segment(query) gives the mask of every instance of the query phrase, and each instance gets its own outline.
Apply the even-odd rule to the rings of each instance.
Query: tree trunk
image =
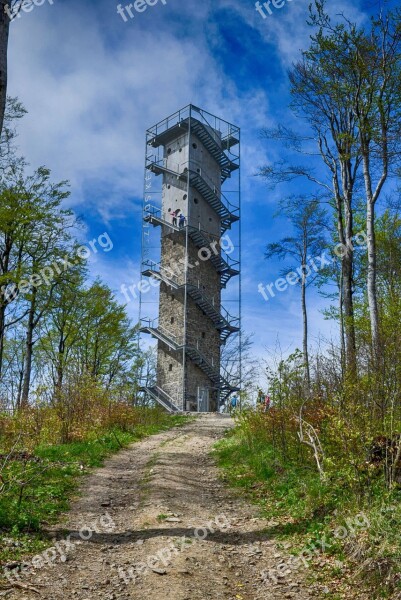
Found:
[[[380,346],[379,333],[379,316],[377,294],[376,242],[375,227],[375,202],[372,190],[372,184],[370,172],[370,166],[369,149],[364,144],[363,167],[367,205],[367,240],[368,260],[367,283],[367,292],[369,309],[371,332],[371,339],[374,363],[376,364],[379,357]]]
[[[301,301],[302,305],[303,325],[303,352],[305,369],[305,373],[308,389],[310,389],[310,368],[309,364],[308,343],[308,322],[306,300],[306,265],[302,266],[303,273],[301,283]]]
[[[64,356],[65,348],[64,333],[61,333],[59,341],[57,360],[57,377],[55,385],[54,397],[56,402],[60,400],[61,396],[61,392],[64,376]]]
[[[3,286],[1,286],[0,291],[0,379],[1,379],[3,363],[4,351],[5,332],[6,326],[6,310],[8,303],[6,293],[4,290]],[[0,274],[3,275],[7,274],[9,270],[9,264],[12,245],[9,239],[6,239],[4,249],[1,255],[1,262],[2,268]]]
[[[354,379],[356,376],[356,340],[353,301],[353,247],[352,243],[353,227],[351,196],[349,192],[346,202],[344,202],[335,181],[334,186],[336,193],[337,226],[339,242],[341,247],[342,298],[343,312],[343,325],[345,333],[345,365],[347,375]],[[345,224],[344,226],[343,205],[345,209]]]
[[[19,372],[18,387],[16,403],[16,408],[19,410],[21,407],[21,400],[23,384],[24,374],[24,364]]]
[[[23,387],[21,401],[21,406],[24,407],[28,406],[29,402],[29,395],[32,367],[33,345],[33,335],[35,324],[36,293],[37,293],[36,287],[32,287],[32,295],[31,304],[28,316],[28,321],[26,335],[26,352]]]
[[[347,249],[346,254],[343,259],[344,277],[343,285],[344,305],[345,336],[346,340],[346,369],[351,378],[355,378],[356,374],[356,342],[354,316],[353,299],[353,250]]]
[[[0,134],[2,133],[3,127],[7,94],[7,64],[8,44],[10,19],[4,8],[11,3],[11,0],[0,0]]]
[[[2,370],[3,362],[4,348],[5,326],[5,313],[6,307],[2,302],[0,305],[0,380],[1,382]]]
[[[341,265],[340,279],[339,286],[339,308],[340,328],[341,350],[341,370],[342,378],[344,378],[345,372],[346,343],[345,340],[344,315],[343,289],[343,279],[344,281],[343,272],[343,266]]]
[[[367,209],[367,236],[368,258],[367,289],[370,317],[372,345],[375,362],[379,356],[380,341],[379,338],[379,316],[377,294],[376,242],[375,227],[375,208],[373,202],[368,202]]]
[[[353,300],[353,285],[354,263],[353,232],[353,222],[352,199],[351,193],[347,191],[345,199],[345,242],[346,246],[344,258],[344,304],[346,339],[346,343],[347,363],[348,373],[353,380],[356,376],[357,369],[356,364],[356,339]]]

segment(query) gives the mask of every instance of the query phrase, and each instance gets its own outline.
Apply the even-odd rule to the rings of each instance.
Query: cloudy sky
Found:
[[[242,129],[243,277],[243,316],[245,331],[254,332],[255,351],[259,354],[274,347],[278,338],[284,351],[301,345],[301,320],[298,288],[293,288],[266,303],[257,290],[258,282],[271,283],[278,277],[282,265],[263,259],[266,243],[277,240],[289,230],[283,219],[274,219],[278,201],[287,191],[283,189],[271,190],[255,175],[259,167],[280,158],[281,149],[260,138],[260,128],[282,123],[295,125],[288,107],[289,101],[287,71],[302,49],[307,47],[310,30],[307,23],[309,0],[289,0],[265,19],[256,11],[254,0],[164,0],[131,18],[125,10],[126,21],[118,13],[116,0],[45,0],[44,4],[11,23],[9,94],[20,98],[29,112],[20,128],[19,148],[33,167],[45,165],[52,169],[54,180],[70,180],[72,193],[68,204],[86,221],[83,242],[108,232],[114,244],[112,252],[96,254],[91,261],[91,276],[99,275],[115,290],[118,300],[125,302],[119,287],[139,281],[145,129],[191,102],[238,125]],[[335,335],[336,327],[322,319],[321,311],[327,301],[312,291],[309,296],[312,344]],[[343,11],[360,22],[368,18],[369,11],[381,4],[372,0],[328,0],[333,16]],[[138,304],[132,301],[127,308],[134,320],[138,318]]]

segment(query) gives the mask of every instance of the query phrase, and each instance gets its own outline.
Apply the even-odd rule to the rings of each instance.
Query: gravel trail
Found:
[[[38,560],[35,569],[18,580],[20,587],[0,593],[10,599],[79,600],[184,600],[229,599],[272,600],[290,598],[305,600],[311,597],[311,591],[302,582],[302,573],[298,572],[272,580],[263,573],[288,559],[269,537],[267,522],[258,517],[257,509],[249,505],[225,486],[210,454],[213,445],[233,423],[228,416],[206,414],[181,427],[153,436],[133,445],[107,460],[105,466],[93,472],[82,484],[80,499],[74,503],[65,523],[58,525],[51,532],[58,543],[47,554],[48,564],[42,566]]]

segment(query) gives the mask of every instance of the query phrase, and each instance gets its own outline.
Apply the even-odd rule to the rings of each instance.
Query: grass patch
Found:
[[[22,457],[18,454],[3,467],[2,474],[4,488],[0,496],[0,530],[2,534],[0,545],[0,565],[19,559],[28,554],[36,553],[49,545],[43,530],[46,525],[56,522],[60,514],[68,510],[72,497],[76,494],[81,477],[93,468],[102,466],[105,459],[128,445],[145,437],[188,422],[187,417],[180,415],[158,415],[157,420],[136,426],[131,432],[115,428],[97,435],[93,433],[82,441],[56,445],[42,444],[35,448],[31,454]]]
[[[401,491],[387,492],[380,482],[373,486],[371,496],[363,501],[347,486],[345,478],[340,471],[325,482],[321,481],[317,472],[310,465],[279,460],[272,446],[264,439],[250,438],[245,425],[241,425],[227,433],[225,437],[216,444],[214,452],[226,482],[260,507],[262,516],[267,519],[266,533],[280,544],[285,543],[288,553],[297,554],[306,549],[319,549],[311,561],[311,580],[328,586],[328,593],[323,596],[329,600],[357,598],[369,588],[369,598],[400,598],[401,582]],[[329,544],[321,554],[321,542],[324,538]]]

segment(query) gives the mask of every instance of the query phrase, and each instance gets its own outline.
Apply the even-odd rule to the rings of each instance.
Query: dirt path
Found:
[[[217,415],[206,415],[182,427],[149,438],[121,452],[86,479],[82,489],[82,497],[74,504],[64,529],[53,530],[59,544],[45,556],[52,566],[36,561],[36,570],[20,578],[19,582],[37,589],[15,589],[6,597],[12,600],[23,598],[42,598],[46,600],[120,600],[139,599],[144,600],[269,599],[295,598],[303,600],[310,597],[310,592],[300,586],[300,573],[276,581],[263,581],[262,572],[274,564],[279,564],[282,556],[266,533],[261,533],[267,522],[258,519],[254,508],[246,505],[222,485],[209,453],[214,443],[232,423],[229,418]]]

